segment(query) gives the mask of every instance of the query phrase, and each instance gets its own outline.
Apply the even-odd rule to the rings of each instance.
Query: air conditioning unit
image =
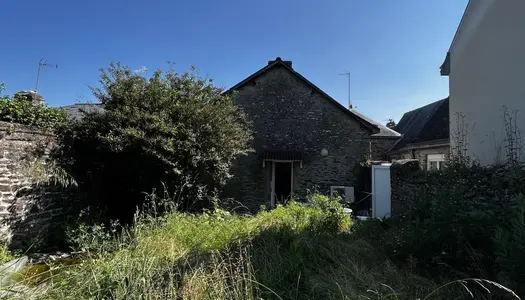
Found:
[[[354,187],[344,186],[331,186],[330,189],[330,195],[331,197],[340,196],[343,200],[344,201],[348,203],[352,203],[356,201],[355,200]]]

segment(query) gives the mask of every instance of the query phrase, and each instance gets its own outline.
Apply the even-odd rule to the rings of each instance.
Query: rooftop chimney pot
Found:
[[[270,65],[276,62],[280,62],[279,61],[283,63],[289,67],[290,68],[292,68],[292,61],[286,61],[281,59],[281,57],[278,57],[274,60],[272,60],[268,61],[268,65]]]

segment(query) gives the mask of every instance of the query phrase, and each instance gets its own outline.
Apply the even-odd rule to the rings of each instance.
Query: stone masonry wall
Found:
[[[234,97],[234,103],[244,111],[252,123],[254,138],[252,145],[254,152],[237,160],[234,165],[232,172],[234,176],[225,190],[225,195],[233,198],[252,211],[257,210],[260,206],[269,204],[270,195],[271,163],[263,164],[260,154],[266,150],[281,150],[298,151],[303,154],[303,163],[295,162],[293,168],[294,180],[293,191],[295,198],[304,199],[309,191],[317,190],[324,193],[328,192],[331,185],[353,185],[355,178],[355,166],[369,156],[371,147],[373,156],[382,156],[383,150],[394,144],[392,140],[371,139],[369,131],[341,109],[285,68],[281,67],[274,67],[242,87]],[[323,157],[320,153],[322,149],[328,149],[328,155]]]
[[[389,161],[389,157],[387,156],[387,152],[394,146],[397,141],[397,139],[389,138],[376,138],[370,140],[371,151],[371,160],[374,161]]]
[[[39,172],[35,164],[45,159],[54,145],[55,139],[52,133],[48,131],[23,125],[4,122],[0,122],[0,211],[1,231],[3,238],[13,241],[25,236],[29,233],[35,234],[38,232],[47,231],[48,225],[52,219],[60,215],[61,209],[59,201],[53,201],[59,192],[37,184],[30,172]]]
[[[391,199],[392,215],[396,217],[402,216],[414,205],[420,205],[424,203],[429,203],[434,207],[439,205],[439,201],[451,201],[459,205],[474,205],[478,210],[500,215],[503,219],[508,211],[517,209],[516,195],[525,194],[525,179],[522,175],[525,171],[525,165],[502,165],[488,166],[454,164],[440,170],[428,171],[420,168],[418,160],[412,160],[396,161],[391,167]]]
[[[414,159],[418,160],[421,168],[427,170],[427,156],[431,154],[442,154],[448,157],[450,153],[450,146],[441,146],[437,147],[428,148],[420,149],[414,149],[413,154],[411,150],[391,155],[390,156],[391,159],[401,160],[404,159]]]

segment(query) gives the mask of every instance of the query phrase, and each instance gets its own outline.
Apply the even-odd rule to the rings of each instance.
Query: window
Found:
[[[445,156],[442,154],[431,154],[427,155],[427,169],[430,170],[439,170],[443,168],[444,166],[445,160]]]
[[[353,187],[343,186],[331,186],[330,189],[330,197],[339,196],[343,199],[342,200],[346,202],[351,203],[355,201],[354,189]]]

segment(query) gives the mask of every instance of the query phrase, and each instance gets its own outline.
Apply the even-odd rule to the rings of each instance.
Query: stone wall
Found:
[[[413,149],[389,155],[390,159],[400,160],[407,159],[415,159],[419,161],[419,164],[422,169],[427,169],[427,156],[433,154],[442,154],[448,157],[450,153],[450,146],[446,145],[448,146],[443,146],[428,148]]]
[[[387,157],[387,152],[394,146],[397,141],[397,139],[389,138],[372,138],[371,140],[370,138],[371,154],[371,160],[374,161],[390,161],[388,155]]]
[[[309,191],[329,192],[330,185],[353,186],[355,179],[355,166],[370,156],[371,151],[374,157],[382,158],[386,149],[391,147],[396,140],[370,138],[370,132],[358,121],[287,69],[283,67],[274,67],[240,88],[234,98],[234,103],[243,109],[252,123],[254,138],[252,145],[254,152],[237,160],[234,165],[232,172],[234,176],[226,188],[226,195],[240,202],[252,211],[263,205],[268,205],[270,200],[270,183],[272,176],[272,163],[263,164],[260,154],[267,150],[284,150],[301,152],[303,159],[302,164],[298,162],[293,164],[293,193],[295,198],[304,199]],[[328,155],[321,156],[321,149],[328,149]]]
[[[399,216],[406,212],[410,205],[425,203],[432,203],[437,206],[441,200],[463,202],[477,206],[479,210],[494,213],[501,211],[507,211],[508,207],[516,204],[515,197],[520,194],[525,194],[525,169],[525,165],[521,164],[515,165],[499,165],[491,166],[452,164],[440,170],[430,171],[420,169],[418,160],[398,161],[391,166],[391,194],[392,216]]]
[[[54,145],[55,139],[52,132],[23,125],[4,122],[0,122],[0,209],[1,233],[4,239],[10,240],[13,244],[19,243],[23,240],[29,243],[42,243],[42,232],[47,236],[53,236],[53,224],[61,215],[61,202],[62,192],[55,188],[51,187],[46,183],[44,169],[46,158]]]

